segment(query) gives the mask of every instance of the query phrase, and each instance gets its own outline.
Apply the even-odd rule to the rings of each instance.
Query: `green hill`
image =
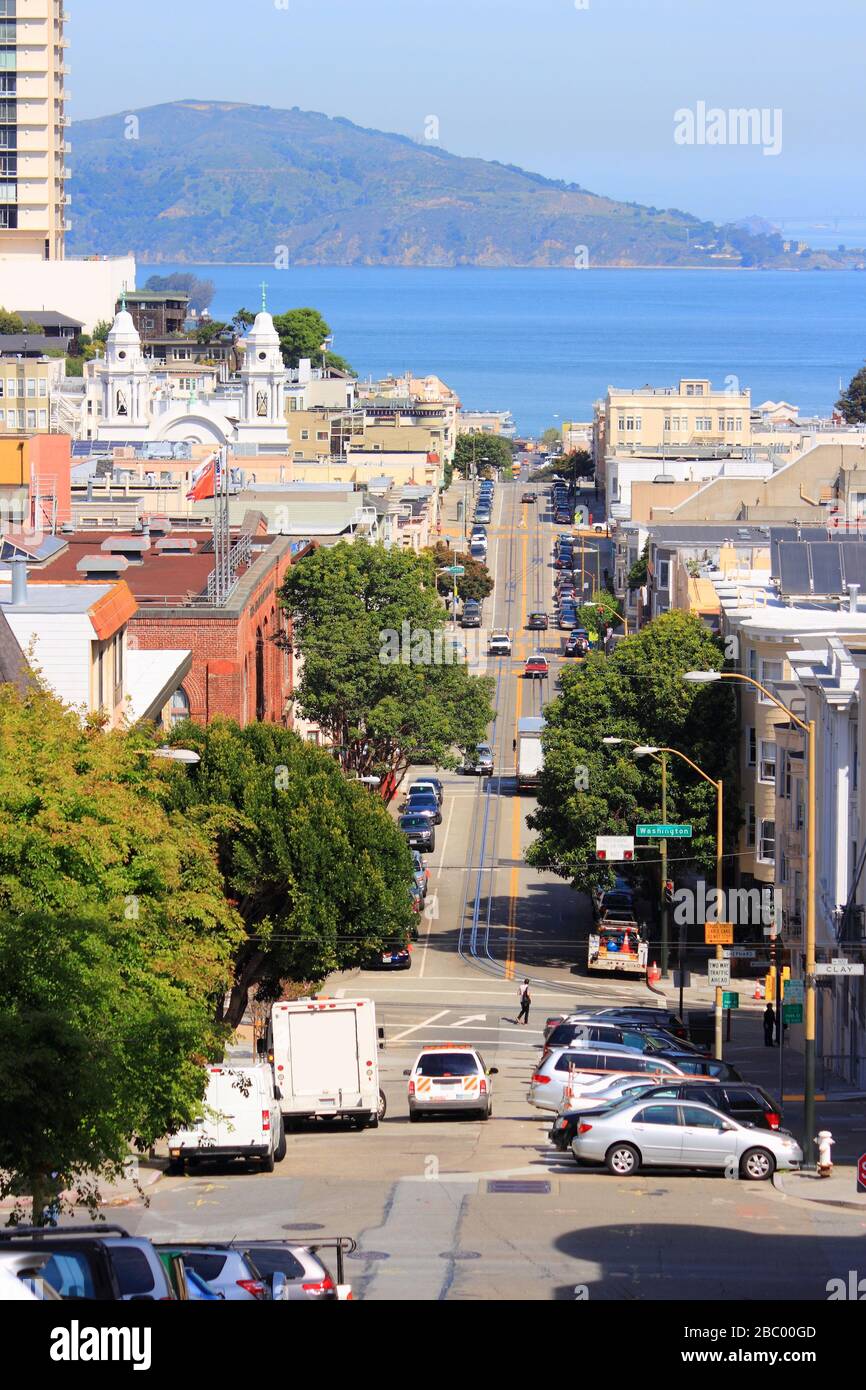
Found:
[[[76,254],[135,252],[142,261],[273,263],[281,246],[295,265],[502,266],[571,266],[586,253],[590,266],[760,266],[800,268],[849,265],[853,257],[830,253],[785,254],[780,238],[732,226],[723,229],[681,213],[622,203],[511,166],[455,156],[439,148],[314,113],[224,102],[188,100],[76,123],[72,131],[73,204],[70,252]]]

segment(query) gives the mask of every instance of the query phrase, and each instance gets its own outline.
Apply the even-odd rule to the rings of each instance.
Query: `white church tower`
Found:
[[[102,398],[102,417],[100,423],[100,437],[123,439],[147,438],[150,419],[150,365],[142,354],[140,337],[132,317],[126,309],[124,296],[121,309],[116,316],[106,342],[105,357],[101,366]]]
[[[287,371],[283,361],[279,337],[272,317],[266,308],[265,289],[263,285],[262,309],[243,341],[244,353],[240,375],[243,385],[243,410],[238,436],[244,442],[270,445],[273,452],[286,452],[288,441],[286,410],[286,393]]]

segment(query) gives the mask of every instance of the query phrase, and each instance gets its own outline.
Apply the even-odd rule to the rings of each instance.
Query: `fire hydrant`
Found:
[[[830,1177],[833,1171],[832,1148],[835,1142],[830,1131],[824,1129],[818,1133],[814,1141],[818,1147],[818,1157],[817,1170],[819,1177],[824,1178]]]

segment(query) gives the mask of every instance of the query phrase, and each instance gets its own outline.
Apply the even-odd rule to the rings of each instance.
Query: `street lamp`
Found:
[[[816,930],[815,917],[816,875],[815,833],[816,819],[816,780],[815,757],[816,727],[814,720],[803,720],[769,690],[754,678],[738,672],[690,671],[683,674],[683,679],[693,683],[708,684],[723,680],[731,680],[752,686],[768,698],[805,734],[807,742],[808,821],[807,828],[807,887],[804,998],[804,1133],[803,1137],[804,1167],[812,1167],[812,1139],[815,1122],[816,1065],[816,1006],[815,983]],[[778,1032],[781,1038],[781,1019]],[[776,961],[779,972],[781,962]]]
[[[165,746],[151,751],[149,755],[160,759],[172,761],[190,765],[198,765],[201,760],[199,753],[188,749]]]
[[[665,792],[667,755],[678,757],[687,764],[715,789],[717,802],[716,857],[717,913],[723,900],[723,841],[724,831],[723,808],[723,779],[714,779],[685,754],[671,748],[659,748],[647,745],[640,745],[634,748],[633,757],[638,758],[650,756],[658,759],[662,765],[663,789],[663,822],[666,821],[666,805]],[[723,1053],[723,990],[717,985],[715,996],[715,1040],[714,1055],[721,1060]],[[681,924],[679,944],[680,998],[680,1014],[683,1007],[683,982],[684,960],[683,924]],[[663,836],[662,841],[663,878],[666,878],[667,843]],[[722,943],[716,943],[716,959],[723,959]],[[663,960],[667,945],[666,931],[663,935]],[[663,927],[667,927],[667,913],[663,908]]]

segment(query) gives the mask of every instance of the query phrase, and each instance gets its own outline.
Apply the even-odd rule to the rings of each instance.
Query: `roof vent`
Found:
[[[143,564],[145,554],[150,548],[150,539],[143,536],[138,537],[133,536],[112,536],[103,541],[100,548],[103,553],[112,556],[123,557],[131,564]]]
[[[87,579],[97,579],[104,580],[121,578],[128,567],[128,562],[123,556],[106,554],[91,554],[83,557],[76,566],[76,571]]]
[[[157,541],[155,548],[156,552],[161,555],[191,554],[197,550],[198,542],[194,537],[170,536]]]

